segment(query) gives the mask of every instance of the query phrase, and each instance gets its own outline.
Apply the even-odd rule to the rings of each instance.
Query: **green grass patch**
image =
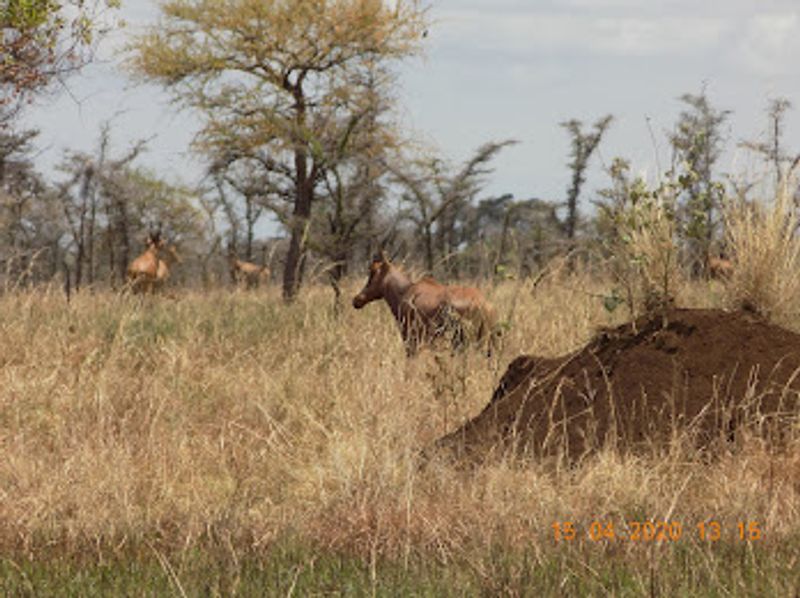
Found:
[[[345,553],[321,551],[286,543],[261,554],[237,558],[233,553],[214,550],[193,550],[169,556],[152,549],[100,561],[87,558],[0,559],[0,591],[3,595],[68,596],[186,595],[193,596],[263,595],[434,596],[544,596],[548,595],[679,596],[791,596],[800,591],[799,540],[779,543],[653,544],[628,547],[602,545],[564,546],[539,553],[533,549],[513,552],[498,545],[484,553],[466,554],[448,561],[419,555],[393,559],[366,559]]]

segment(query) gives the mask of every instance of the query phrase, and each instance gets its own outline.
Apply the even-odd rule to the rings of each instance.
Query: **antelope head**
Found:
[[[364,287],[353,299],[353,308],[360,309],[370,302],[384,298],[385,289],[384,284],[385,279],[391,268],[391,263],[385,252],[382,249],[379,254],[374,257],[370,265],[369,270],[368,279]]]

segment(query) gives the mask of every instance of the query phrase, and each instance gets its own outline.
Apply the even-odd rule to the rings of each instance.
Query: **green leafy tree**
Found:
[[[715,176],[715,166],[724,148],[723,126],[731,112],[726,110],[718,110],[712,106],[704,89],[699,95],[685,94],[679,99],[688,107],[680,113],[674,132],[669,136],[673,147],[675,164],[673,171],[681,190],[678,200],[680,227],[687,246],[689,260],[695,273],[701,272],[707,263],[712,244],[717,235],[719,209],[724,195],[724,186]]]
[[[652,190],[641,177],[631,178],[629,161],[616,157],[607,171],[611,179],[611,186],[598,192],[596,223],[599,241],[606,257],[609,274],[616,285],[604,301],[606,308],[613,311],[621,302],[627,305],[633,318],[637,313],[662,310],[672,305],[680,276],[675,207],[678,187],[670,181],[664,181]]]
[[[629,161],[620,157],[615,157],[606,171],[611,180],[611,186],[598,191],[599,200],[593,202],[597,208],[595,223],[599,240],[605,247],[613,247],[623,233],[626,224],[624,220],[630,212],[643,199],[649,196],[650,192],[645,181],[641,177],[631,178]]]

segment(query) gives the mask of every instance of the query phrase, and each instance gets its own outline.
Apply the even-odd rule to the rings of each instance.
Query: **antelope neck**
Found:
[[[394,269],[389,272],[384,280],[384,297],[392,312],[395,317],[399,319],[400,313],[400,305],[404,295],[412,285],[411,281],[403,272]]]

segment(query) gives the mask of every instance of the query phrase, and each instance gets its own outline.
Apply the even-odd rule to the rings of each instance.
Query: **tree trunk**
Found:
[[[433,276],[434,260],[434,241],[430,223],[426,223],[424,230],[425,253],[426,265],[429,275]]]
[[[87,230],[88,243],[87,250],[87,262],[88,284],[93,286],[95,279],[96,270],[95,255],[95,232],[97,205],[96,204],[96,197],[94,191],[91,191],[90,200],[90,212]]]
[[[117,283],[116,254],[114,243],[114,239],[113,228],[109,225],[113,221],[109,214],[106,222],[110,222],[105,235],[105,243],[108,260],[108,273],[107,278],[111,288],[115,288]]]
[[[253,204],[253,199],[250,195],[245,196],[246,208],[245,221],[246,219],[245,260],[252,262],[253,260],[253,251],[254,231],[254,227],[256,219],[256,211]]]
[[[126,200],[124,196],[120,195],[116,201],[117,205],[117,237],[116,242],[120,243],[120,248],[118,264],[118,270],[119,280],[124,283],[127,273],[127,268],[130,261],[130,248],[129,227]]]
[[[314,191],[314,173],[310,172],[309,165],[308,151],[304,140],[298,140],[294,151],[295,181],[295,202],[291,227],[291,234],[290,243],[286,259],[283,280],[283,298],[288,304],[295,300],[301,286],[305,260],[306,236],[310,220]],[[286,89],[291,92],[296,102],[295,107],[296,112],[295,121],[298,131],[303,131],[306,126],[306,104],[302,85],[306,72],[302,72],[293,86],[286,82]]]
[[[85,257],[84,247],[85,232],[84,234],[85,224],[85,215],[81,214],[80,218],[79,233],[78,237],[76,240],[77,246],[77,250],[75,268],[75,282],[74,286],[76,291],[79,290],[82,283],[83,268],[83,264]]]
[[[285,264],[283,280],[283,297],[285,301],[290,303],[295,300],[301,286],[305,261],[305,238],[311,214],[311,208],[313,200],[313,183],[305,177],[305,154],[296,161],[302,162],[303,167],[297,169],[298,175],[298,181],[291,230],[290,242]]]

